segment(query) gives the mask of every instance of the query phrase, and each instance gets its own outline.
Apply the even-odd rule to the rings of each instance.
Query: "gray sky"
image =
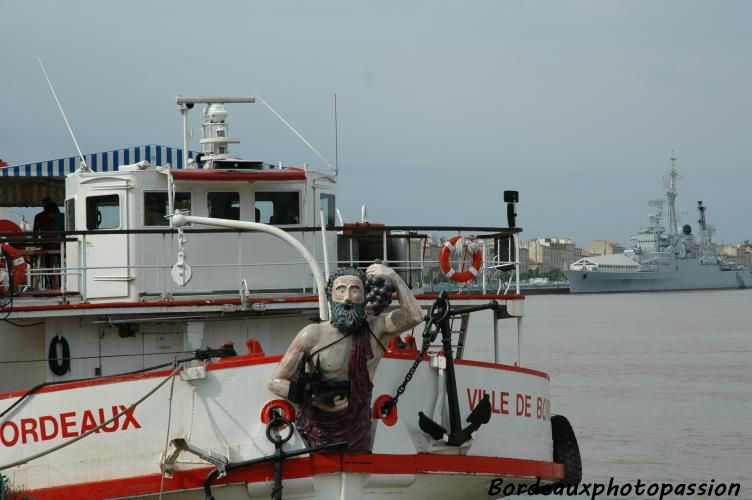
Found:
[[[34,55],[40,54],[85,153],[151,143],[181,146],[181,124],[173,101],[176,95],[238,95],[259,93],[328,158],[334,162],[333,93],[338,95],[340,174],[337,204],[348,220],[358,218],[361,203],[367,203],[369,219],[390,224],[432,224],[505,225],[502,190],[520,190],[519,220],[527,236],[572,237],[581,245],[594,238],[625,242],[648,217],[647,201],[660,196],[672,149],[680,159],[679,218],[696,226],[695,202],[704,200],[718,241],[736,242],[752,238],[752,174],[749,151],[752,110],[752,29],[752,3],[744,1],[550,1],[412,2],[296,1],[253,2],[119,1],[34,2],[2,0],[0,10],[0,156],[12,165],[73,155],[74,149]],[[234,150],[244,158],[327,167],[261,104],[231,107],[231,134],[244,142]]]

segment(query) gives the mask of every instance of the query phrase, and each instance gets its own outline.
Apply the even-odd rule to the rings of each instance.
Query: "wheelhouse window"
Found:
[[[66,231],[75,231],[75,199],[71,198],[66,200],[64,205],[65,207],[65,227]]]
[[[118,195],[106,195],[100,196],[86,197],[86,216],[88,230],[105,229],[117,229],[120,225],[120,207]]]
[[[208,213],[209,217],[236,220],[240,220],[240,198],[238,192],[211,192],[207,194]]]
[[[331,194],[321,194],[320,199],[320,208],[324,213],[324,218],[326,226],[335,226],[335,195]]]
[[[169,207],[167,191],[157,191],[153,192],[144,192],[144,226],[167,226],[170,224],[166,218]],[[191,209],[191,192],[175,192],[174,209],[190,213]]]
[[[300,223],[300,198],[298,192],[255,192],[255,221],[275,225],[288,225]]]

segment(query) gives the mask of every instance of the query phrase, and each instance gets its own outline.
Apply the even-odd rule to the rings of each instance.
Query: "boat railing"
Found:
[[[252,275],[262,268],[273,268],[285,275],[296,274],[299,278],[297,286],[251,288],[251,292],[266,293],[315,293],[315,286],[301,258],[275,258],[271,255],[261,262],[243,250],[251,231],[191,227],[184,229],[188,261],[193,271],[193,279],[200,283],[202,276],[232,276],[221,286],[197,286],[184,290],[173,284],[170,275],[178,252],[178,231],[170,228],[148,229],[7,233],[0,235],[0,242],[7,243],[19,249],[27,260],[26,281],[15,293],[20,297],[64,297],[77,294],[83,302],[96,297],[88,288],[93,280],[126,282],[130,288],[127,296],[138,299],[155,296],[238,293],[244,274]],[[422,291],[448,291],[456,293],[520,293],[517,229],[485,227],[435,226],[331,226],[327,228],[328,237],[337,237],[337,258],[329,258],[329,264],[336,267],[350,265],[365,268],[378,259],[393,267],[412,289]],[[439,256],[445,241],[453,234],[473,235],[483,263],[473,283],[457,283],[445,276],[440,267]],[[140,260],[126,259],[121,263],[104,262],[91,256],[91,242],[108,235],[138,238]],[[203,259],[192,250],[193,238],[214,239],[224,233],[234,234],[235,240],[223,241],[223,258]],[[294,227],[284,229],[297,236],[309,247],[321,246],[320,227]],[[323,266],[323,255],[319,248],[316,260]],[[472,258],[467,258],[462,266],[469,267]]]

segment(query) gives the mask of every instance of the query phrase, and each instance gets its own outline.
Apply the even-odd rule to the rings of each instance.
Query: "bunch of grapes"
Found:
[[[395,288],[392,282],[379,277],[368,277],[366,284],[367,291],[366,298],[366,302],[371,303],[374,315],[378,315],[386,309],[391,303]]]

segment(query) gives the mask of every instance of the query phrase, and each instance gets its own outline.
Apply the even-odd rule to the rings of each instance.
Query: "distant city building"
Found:
[[[592,256],[605,255],[620,254],[624,252],[625,248],[617,243],[606,240],[593,240],[584,246],[582,252],[584,256]]]
[[[740,265],[744,265],[747,269],[752,269],[752,245],[747,243],[736,245],[728,244],[719,244],[715,246],[718,254],[723,256],[726,260]]]
[[[426,273],[425,279],[430,281],[444,275],[440,272],[438,263],[440,251],[443,246],[443,242],[440,238],[430,237],[424,238],[412,239],[411,244],[412,248],[411,253],[414,260],[419,260],[421,255],[424,263],[424,269]]]
[[[519,250],[520,273],[524,273],[529,271],[530,267],[529,266],[529,248],[523,247],[521,242]]]
[[[736,257],[739,252],[739,246],[730,244],[717,244],[716,246],[717,252],[721,255],[728,257]]]
[[[577,248],[575,242],[569,239],[553,238],[539,238],[532,240],[528,240],[527,245],[529,265],[531,269],[536,269],[540,272],[547,272],[553,270],[562,270],[568,267],[572,263],[581,258],[583,253],[581,248]]]

